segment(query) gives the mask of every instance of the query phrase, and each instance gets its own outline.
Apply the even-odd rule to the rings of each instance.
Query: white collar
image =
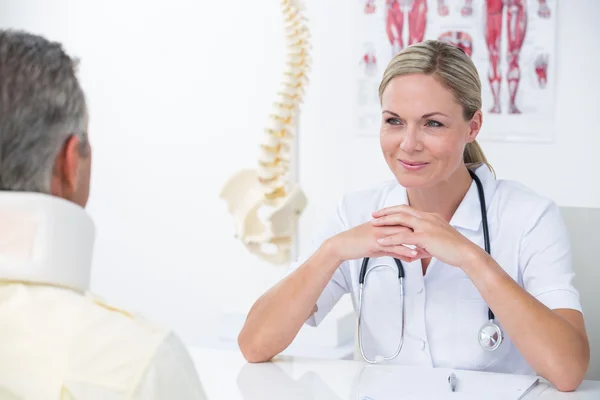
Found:
[[[64,287],[84,293],[89,290],[95,229],[92,219],[83,208],[69,201],[50,195],[35,193],[0,191],[0,280],[26,282]]]
[[[475,231],[479,230],[482,223],[481,211],[477,186],[474,180],[470,187],[450,221],[450,225],[456,228],[461,228]],[[487,165],[483,164],[474,170],[474,171],[481,181],[485,198],[486,205],[486,209],[489,209],[491,201],[496,189],[497,182],[492,172]],[[397,184],[390,192],[384,202],[384,207],[388,207],[403,204],[408,204],[408,201],[406,189]]]
[[[473,231],[478,231],[482,225],[482,220],[480,200],[477,186],[474,180],[470,187],[450,221],[450,225],[456,228],[462,228]],[[487,165],[483,164],[473,171],[481,181],[485,199],[486,211],[488,210],[497,187],[497,182],[490,168]]]

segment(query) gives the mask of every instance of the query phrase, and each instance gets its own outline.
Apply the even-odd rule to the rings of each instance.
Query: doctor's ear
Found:
[[[482,125],[482,114],[481,110],[477,110],[469,122],[469,129],[467,141],[469,143],[473,142],[476,138],[479,133],[480,130]]]

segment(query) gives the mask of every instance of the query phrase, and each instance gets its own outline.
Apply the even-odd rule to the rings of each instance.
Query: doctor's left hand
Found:
[[[481,249],[454,228],[438,214],[429,213],[418,211],[407,205],[400,205],[386,208],[373,213],[372,224],[376,226],[404,226],[413,231],[403,231],[397,234],[381,238],[379,242],[383,250],[390,253],[394,253],[394,249],[404,245],[412,245],[417,247],[422,258],[434,257],[447,264],[459,267],[463,266],[473,255],[479,253]]]

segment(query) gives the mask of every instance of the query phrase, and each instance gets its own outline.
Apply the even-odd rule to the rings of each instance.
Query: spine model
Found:
[[[292,181],[291,171],[294,160],[293,152],[299,109],[302,102],[310,66],[309,43],[310,36],[305,17],[302,15],[303,7],[300,0],[282,0],[281,4],[283,15],[287,52],[282,84],[274,103],[259,151],[257,170],[243,170],[234,175],[225,185],[220,195],[228,204],[228,211],[234,216],[236,236],[252,253],[273,264],[280,264],[290,261],[291,250],[297,222],[306,205],[307,200],[299,186]]]

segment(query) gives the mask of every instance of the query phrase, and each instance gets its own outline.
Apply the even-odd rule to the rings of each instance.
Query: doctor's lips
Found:
[[[424,162],[418,162],[398,159],[399,162],[403,168],[413,171],[421,169],[428,165],[430,163]]]

